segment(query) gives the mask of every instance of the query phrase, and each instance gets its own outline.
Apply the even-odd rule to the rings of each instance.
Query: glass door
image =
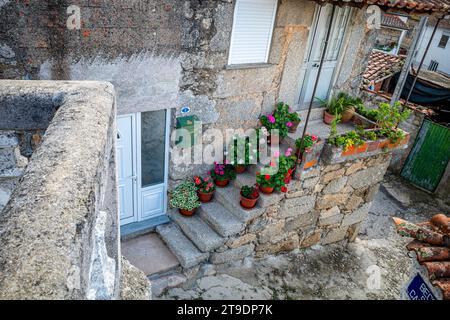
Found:
[[[166,213],[167,205],[167,190],[168,168],[168,146],[170,117],[168,115],[166,110],[160,110],[156,111],[144,112],[138,114],[138,151],[139,183],[139,220],[144,220],[162,215]]]

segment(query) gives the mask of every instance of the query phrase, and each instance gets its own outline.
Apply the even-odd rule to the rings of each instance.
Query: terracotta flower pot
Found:
[[[354,116],[355,110],[355,109],[356,108],[352,107],[343,112],[341,122],[343,123],[347,123],[351,121]]]
[[[214,180],[214,181],[216,185],[217,186],[221,188],[227,187],[229,184],[230,180],[228,179],[221,180],[217,179]]]
[[[259,198],[260,197],[254,199],[250,199],[245,197],[241,195],[240,205],[244,208],[247,209],[251,209],[255,207],[257,202]]]
[[[274,192],[274,188],[272,187],[260,187],[261,192],[265,194],[272,194]]]
[[[289,133],[296,133],[299,125],[300,123],[300,121],[292,121],[292,123],[293,125],[288,129]]]
[[[184,216],[193,216],[195,214],[196,210],[196,208],[192,210],[179,209],[179,213]]]
[[[388,148],[389,142],[389,140],[385,139],[387,140],[381,140],[379,143],[379,149],[383,149]]]
[[[197,192],[200,202],[205,203],[207,203],[211,201],[213,197],[214,193],[214,191],[209,193],[205,193],[200,191]]]
[[[237,174],[241,174],[245,172],[247,168],[246,167],[245,165],[236,165],[235,167],[235,171]]]
[[[324,116],[323,120],[326,124],[330,125],[336,117],[336,116],[331,114],[326,111],[324,111]]]

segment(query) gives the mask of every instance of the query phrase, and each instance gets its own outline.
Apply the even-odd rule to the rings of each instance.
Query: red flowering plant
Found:
[[[307,135],[309,134],[305,135],[302,145],[302,140],[301,138],[296,140],[296,146],[300,153],[301,152],[302,153],[306,151],[307,152],[309,152],[314,145],[315,144],[318,142],[319,142],[320,138],[318,136],[312,135]]]
[[[256,175],[256,180],[258,185],[263,188],[273,188],[277,191],[287,192],[287,188],[285,182],[285,180],[286,176],[280,172],[277,173],[272,175],[266,174],[264,175],[258,172]]]
[[[223,181],[224,180],[232,180],[236,178],[236,173],[233,165],[227,164],[221,164],[215,163],[214,165],[214,169],[210,171],[210,173],[211,177],[215,180]]]
[[[196,186],[198,191],[202,193],[210,193],[214,192],[216,187],[215,186],[211,178],[209,177],[201,178],[203,177],[195,176],[194,178],[194,182]]]
[[[243,186],[241,189],[241,194],[244,198],[251,199],[258,199],[259,197],[259,193],[258,188],[260,187],[256,184],[255,186]]]

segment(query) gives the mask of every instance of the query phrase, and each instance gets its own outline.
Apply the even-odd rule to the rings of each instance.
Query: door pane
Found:
[[[143,112],[141,115],[141,147],[142,187],[143,188],[154,185],[165,183],[165,161],[166,115],[166,110],[159,110],[161,111]]]

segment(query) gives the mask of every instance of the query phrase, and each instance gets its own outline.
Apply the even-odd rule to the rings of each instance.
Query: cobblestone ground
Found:
[[[187,283],[181,288],[169,289],[160,299],[401,299],[404,286],[414,272],[412,260],[404,248],[409,239],[403,239],[396,234],[391,217],[396,216],[415,222],[421,222],[440,212],[449,211],[444,205],[440,205],[429,195],[408,185],[395,176],[387,176],[372,207],[369,218],[366,222],[358,239],[353,243],[314,247],[258,260],[248,259],[241,263],[230,266],[218,267],[209,275]]]

